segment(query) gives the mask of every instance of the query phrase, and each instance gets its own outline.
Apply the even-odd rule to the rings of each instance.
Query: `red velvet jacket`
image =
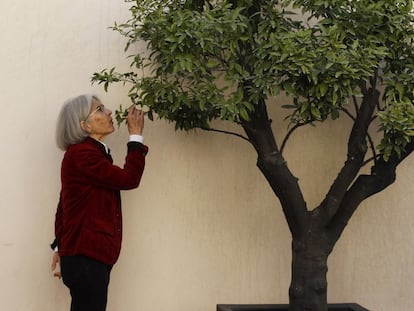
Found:
[[[129,142],[127,154],[123,168],[113,165],[111,156],[106,154],[104,146],[100,142],[88,137],[84,142],[69,146],[62,161],[61,172],[62,188],[55,221],[55,234],[60,256],[83,255],[93,258],[111,266],[117,261],[120,252],[122,236],[122,220],[120,190],[132,189],[138,187],[145,165],[145,156],[148,150],[146,146],[137,142]]]

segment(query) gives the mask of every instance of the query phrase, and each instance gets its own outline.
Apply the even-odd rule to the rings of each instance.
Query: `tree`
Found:
[[[239,125],[242,133],[226,133],[236,135],[252,145],[257,153],[257,165],[279,200],[292,235],[292,278],[289,292],[290,310],[327,310],[327,259],[351,217],[362,201],[383,190],[395,181],[397,167],[414,149],[414,61],[412,1],[392,0],[289,0],[283,1],[265,0],[193,0],[124,0],[133,3],[130,9],[131,19],[122,24],[115,24],[113,28],[128,39],[125,50],[131,50],[137,41],[146,41],[148,53],[132,52],[131,72],[119,73],[114,68],[96,73],[91,80],[103,84],[106,91],[110,83],[119,82],[130,84],[129,96],[133,104],[149,107],[149,118],[159,117],[175,123],[176,129],[189,130],[197,128],[212,131],[221,131],[210,126],[213,119],[223,120]],[[352,124],[347,144],[346,160],[321,203],[314,208],[307,208],[298,180],[292,173],[283,155],[284,146],[293,132],[301,128],[341,117],[351,118]],[[276,142],[268,112],[269,99],[286,94],[292,102],[284,108],[290,109],[287,120],[291,128],[282,142]],[[370,134],[374,130],[379,130],[381,138],[376,142]],[[117,116],[119,123],[124,120],[124,110],[121,106]],[[371,173],[363,173],[362,168],[371,164]],[[302,10],[301,19],[292,11]]]

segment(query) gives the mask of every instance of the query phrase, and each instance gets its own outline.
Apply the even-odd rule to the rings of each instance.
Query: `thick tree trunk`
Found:
[[[289,289],[290,311],[327,311],[327,260],[331,250],[331,246],[323,232],[313,231],[309,230],[302,238],[293,239],[292,248],[292,275],[291,284]]]

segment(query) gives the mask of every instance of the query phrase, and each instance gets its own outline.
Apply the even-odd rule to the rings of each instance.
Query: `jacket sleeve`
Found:
[[[128,143],[128,149],[123,168],[112,164],[106,155],[102,153],[100,149],[79,146],[79,148],[73,150],[65,163],[64,171],[69,175],[78,177],[75,178],[82,178],[85,183],[92,184],[96,186],[113,190],[126,190],[138,187],[145,167],[145,156],[148,150],[146,146],[136,142],[132,142]],[[63,176],[64,179],[69,176]]]
[[[55,216],[55,238],[54,240],[50,245],[53,251],[56,247],[58,247],[62,231],[62,204],[61,195],[60,195]]]

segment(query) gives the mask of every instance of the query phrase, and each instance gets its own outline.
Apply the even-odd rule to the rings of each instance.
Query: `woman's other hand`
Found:
[[[60,257],[58,252],[54,252],[54,253],[52,258],[51,269],[53,272],[53,276],[56,277],[61,278],[61,273],[60,271],[56,271],[57,265],[58,263],[60,266]]]

